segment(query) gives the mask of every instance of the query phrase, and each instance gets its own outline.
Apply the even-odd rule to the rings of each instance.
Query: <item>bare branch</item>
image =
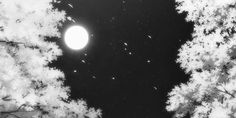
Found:
[[[224,91],[217,88],[216,89],[220,92],[227,94],[234,98],[236,97],[231,93],[227,91],[224,87],[221,87],[225,90]]]
[[[23,104],[16,109],[17,110],[9,111],[4,111],[0,112],[0,114],[11,114],[17,112],[21,109],[23,109],[21,108],[27,105]]]

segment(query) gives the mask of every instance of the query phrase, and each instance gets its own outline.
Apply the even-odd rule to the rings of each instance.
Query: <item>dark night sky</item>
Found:
[[[179,47],[189,38],[192,31],[192,24],[185,22],[183,14],[179,15],[175,10],[175,5],[174,0],[128,0],[124,1],[120,0],[65,0],[58,6],[62,9],[66,10],[69,15],[76,19],[77,22],[88,29],[90,34],[90,41],[85,49],[77,51],[71,50],[65,46],[63,40],[58,42],[64,53],[54,64],[60,69],[65,72],[67,85],[71,86],[72,92],[72,98],[84,98],[91,107],[100,108],[103,110],[103,118],[171,118],[172,114],[165,111],[165,103],[167,99],[167,94],[173,87],[181,82],[185,82],[188,78],[175,62]],[[64,30],[73,23],[65,22],[63,28]],[[68,3],[72,4],[74,8],[69,7]]]

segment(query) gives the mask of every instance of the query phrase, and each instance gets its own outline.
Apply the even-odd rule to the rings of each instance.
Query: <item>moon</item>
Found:
[[[64,36],[64,39],[67,46],[72,49],[77,50],[83,49],[88,43],[89,39],[89,35],[87,31],[84,27],[77,25],[76,26],[72,26],[67,29]]]

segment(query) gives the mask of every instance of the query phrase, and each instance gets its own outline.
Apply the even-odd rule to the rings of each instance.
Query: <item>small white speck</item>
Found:
[[[86,52],[84,55],[85,56],[87,56]]]
[[[71,21],[72,19],[72,17],[68,16],[67,19]]]
[[[96,79],[96,76],[92,76],[93,79]]]
[[[127,51],[127,48],[124,48],[125,51]]]
[[[151,60],[147,60],[147,63],[151,63]]]
[[[113,15],[113,17],[111,17],[111,21],[114,21],[116,19]]]
[[[129,52],[129,55],[132,55],[132,52]]]
[[[117,78],[113,77],[112,76],[112,80],[115,80]]]
[[[78,71],[76,70],[72,71],[75,73]]]
[[[125,42],[124,45],[127,46],[129,45]]]
[[[72,8],[73,8],[73,5],[71,4],[67,4]]]
[[[152,87],[156,90],[157,90],[157,87]]]
[[[67,18],[67,20],[74,22],[76,21],[71,17],[69,16],[65,18]]]
[[[125,4],[126,2],[127,1],[123,0],[122,3]]]
[[[153,37],[151,35],[147,35],[149,36],[147,37],[151,39]]]
[[[86,63],[85,60],[81,60],[82,63]]]
[[[56,3],[61,3],[61,1],[52,1]]]

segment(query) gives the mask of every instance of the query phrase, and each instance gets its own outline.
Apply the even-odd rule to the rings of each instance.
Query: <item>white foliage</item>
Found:
[[[176,0],[178,13],[186,12],[187,16],[186,20],[194,23],[194,31],[192,35],[193,39],[187,42],[180,48],[177,61],[187,74],[190,74],[190,79],[188,83],[177,86],[169,93],[166,110],[175,112],[175,117],[182,117],[189,113],[192,118],[229,118],[236,117],[236,39],[235,32],[236,34],[236,0]]]
[[[87,117],[92,118],[96,118],[101,116],[100,110],[96,110],[93,108],[88,108],[86,103],[82,100],[69,100],[69,88],[63,85],[64,79],[64,73],[54,68],[48,67],[48,64],[54,60],[56,60],[58,56],[62,55],[62,52],[56,44],[45,40],[46,37],[60,37],[60,32],[58,32],[58,28],[65,19],[66,21],[66,14],[64,11],[60,11],[54,8],[52,4],[53,0],[0,0],[0,74],[0,117],[14,117],[14,115],[23,118],[83,118]],[[53,2],[60,3],[59,1],[55,1]]]

